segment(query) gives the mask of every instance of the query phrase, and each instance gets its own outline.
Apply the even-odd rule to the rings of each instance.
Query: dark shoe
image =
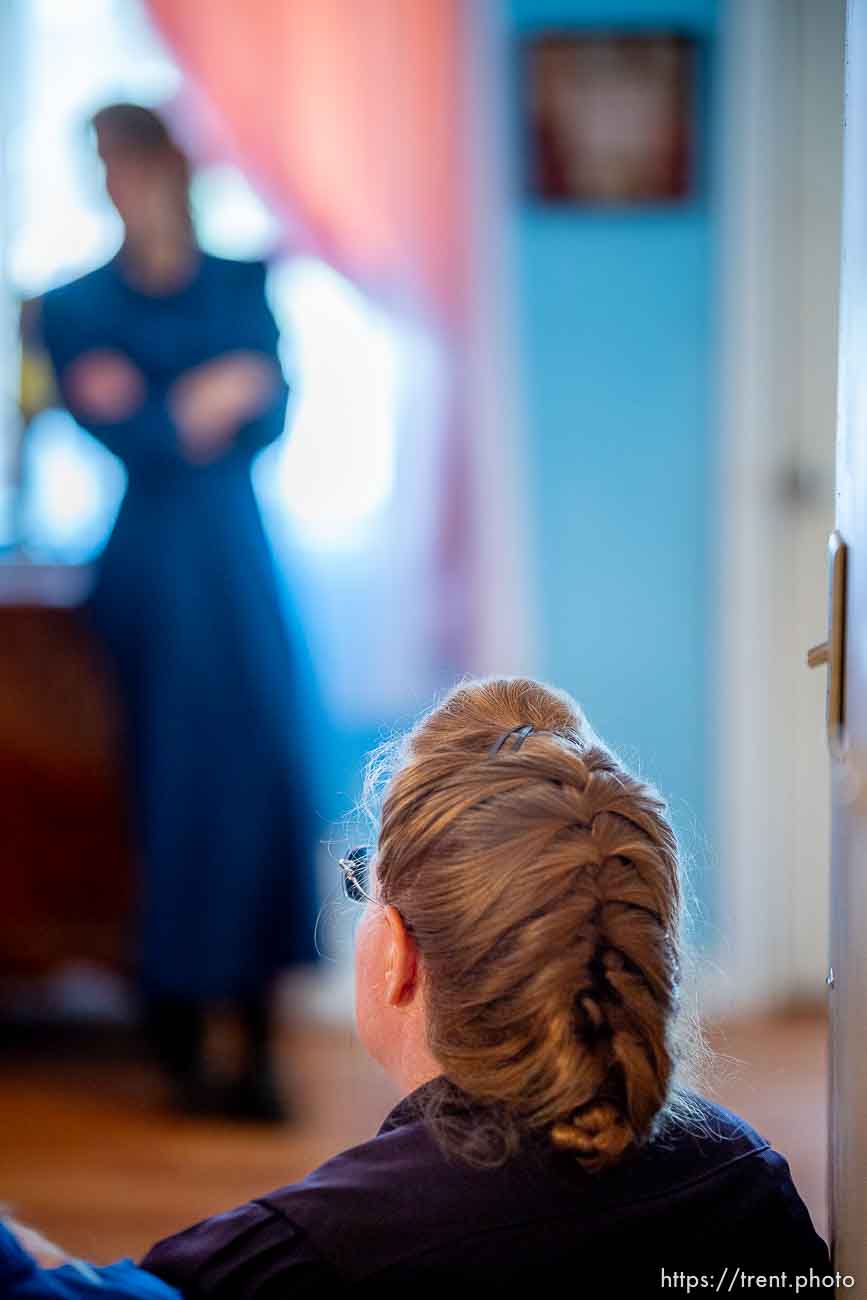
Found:
[[[289,1108],[280,1095],[273,1075],[269,1072],[244,1075],[228,1092],[224,1113],[235,1120],[272,1124],[287,1123],[290,1118]]]
[[[173,1084],[175,1108],[185,1115],[200,1118],[214,1118],[224,1114],[226,1109],[225,1088],[198,1071],[192,1071],[186,1075],[177,1075]]]
[[[204,1005],[174,997],[160,997],[149,1000],[145,1005],[144,1026],[160,1066],[169,1077],[180,1082],[201,1074],[204,1069],[203,1053],[206,1019]]]

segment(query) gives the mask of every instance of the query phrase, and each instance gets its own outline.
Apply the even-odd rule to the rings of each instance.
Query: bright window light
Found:
[[[290,413],[290,437],[281,450],[277,467],[280,497],[302,540],[319,547],[342,546],[358,539],[359,529],[385,505],[391,493],[394,476],[394,438],[397,415],[399,339],[386,313],[379,311],[343,277],[316,259],[290,260],[274,273],[272,289],[275,313],[286,326],[284,367],[298,391]]]
[[[94,108],[113,99],[129,99],[150,105],[173,97],[180,84],[180,74],[148,28],[138,5],[107,0],[78,0],[73,4],[40,0],[19,4],[24,48],[23,76],[25,91],[20,103],[18,123],[10,134],[9,171],[12,234],[8,269],[13,285],[28,296],[111,257],[120,240],[120,224],[101,190],[99,164],[88,147],[84,124]]]
[[[38,537],[40,546],[51,555],[74,561],[86,560],[99,550],[113,525],[126,483],[126,475],[118,460],[92,438],[84,434],[63,411],[46,411],[33,422],[25,467],[27,488],[24,527],[25,535]]]
[[[252,189],[238,169],[229,165],[211,165],[196,171],[191,186],[191,202],[197,233],[202,246],[218,256],[242,259],[265,256],[280,243],[281,229],[277,220]]]

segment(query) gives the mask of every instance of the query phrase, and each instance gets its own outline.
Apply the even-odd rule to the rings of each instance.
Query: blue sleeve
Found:
[[[279,439],[283,433],[285,428],[288,399],[288,388],[281,376],[280,386],[265,410],[254,419],[241,427],[237,436],[237,443],[249,453],[254,454]]]
[[[61,379],[59,385],[68,409],[78,423],[111,451],[133,472],[151,469],[159,470],[188,463],[180,448],[176,427],[164,398],[149,391],[144,401],[127,419],[113,422],[103,422],[81,415],[68,400]]]
[[[187,1300],[281,1300],[304,1295],[327,1296],[344,1293],[340,1278],[332,1265],[321,1257],[304,1232],[285,1217],[261,1202],[253,1202],[202,1222],[156,1244],[145,1257],[142,1265],[180,1289]]]
[[[830,1272],[830,1260],[827,1246],[812,1224],[809,1212],[794,1185],[786,1159],[770,1147],[732,1162],[724,1182],[717,1187],[717,1216],[707,1215],[715,1240],[697,1245],[688,1263],[707,1266],[739,1268],[741,1273],[768,1274],[794,1270],[805,1273],[812,1269],[823,1277]]]
[[[170,414],[165,395],[148,388],[144,402],[125,420],[110,422],[93,419],[76,410],[65,385],[65,371],[77,358],[96,348],[105,346],[104,340],[89,331],[87,315],[78,311],[68,312],[63,290],[46,294],[41,307],[40,331],[54,369],[58,388],[68,411],[82,427],[100,441],[132,471],[150,468],[159,470],[185,462],[179,443],[176,426]]]
[[[0,1222],[0,1294],[6,1300],[180,1300],[179,1293],[160,1279],[127,1260],[106,1266],[96,1267],[77,1261],[56,1268],[44,1269],[22,1248],[9,1230]]]
[[[244,299],[246,308],[243,324],[245,339],[243,349],[261,353],[273,361],[277,380],[274,393],[267,407],[257,416],[242,427],[238,435],[238,443],[250,452],[254,453],[277,440],[285,429],[289,390],[279,357],[279,330],[268,303],[266,291],[267,265],[263,262],[241,264],[246,280]]]

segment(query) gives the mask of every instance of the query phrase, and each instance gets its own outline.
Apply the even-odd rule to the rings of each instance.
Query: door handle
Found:
[[[807,653],[807,664],[810,669],[818,667],[828,663],[830,659],[830,643],[825,641],[810,648]]]
[[[807,665],[811,668],[827,665],[826,724],[829,745],[833,753],[838,753],[842,747],[844,719],[844,686],[847,546],[839,532],[835,530],[830,536],[828,547],[829,577],[828,608],[828,640],[809,648],[807,655]]]

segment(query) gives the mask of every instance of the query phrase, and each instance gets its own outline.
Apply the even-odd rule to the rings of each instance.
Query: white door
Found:
[[[709,989],[711,1009],[744,1011],[823,999],[827,957],[830,830],[828,807],[829,767],[824,743],[822,682],[804,672],[803,649],[821,637],[826,599],[824,546],[833,522],[845,0],[730,0],[723,11],[720,177],[723,327],[721,428],[719,703],[719,980]]]
[[[831,1234],[835,1268],[855,1279],[855,1287],[840,1286],[838,1296],[857,1294],[867,1286],[867,956],[867,0],[850,0],[847,27],[846,101],[844,131],[844,189],[839,362],[839,411],[837,435],[837,528],[847,548],[843,682],[843,726],[832,763],[832,821],[833,827],[831,952],[831,1087],[830,1110],[831,1162]]]

